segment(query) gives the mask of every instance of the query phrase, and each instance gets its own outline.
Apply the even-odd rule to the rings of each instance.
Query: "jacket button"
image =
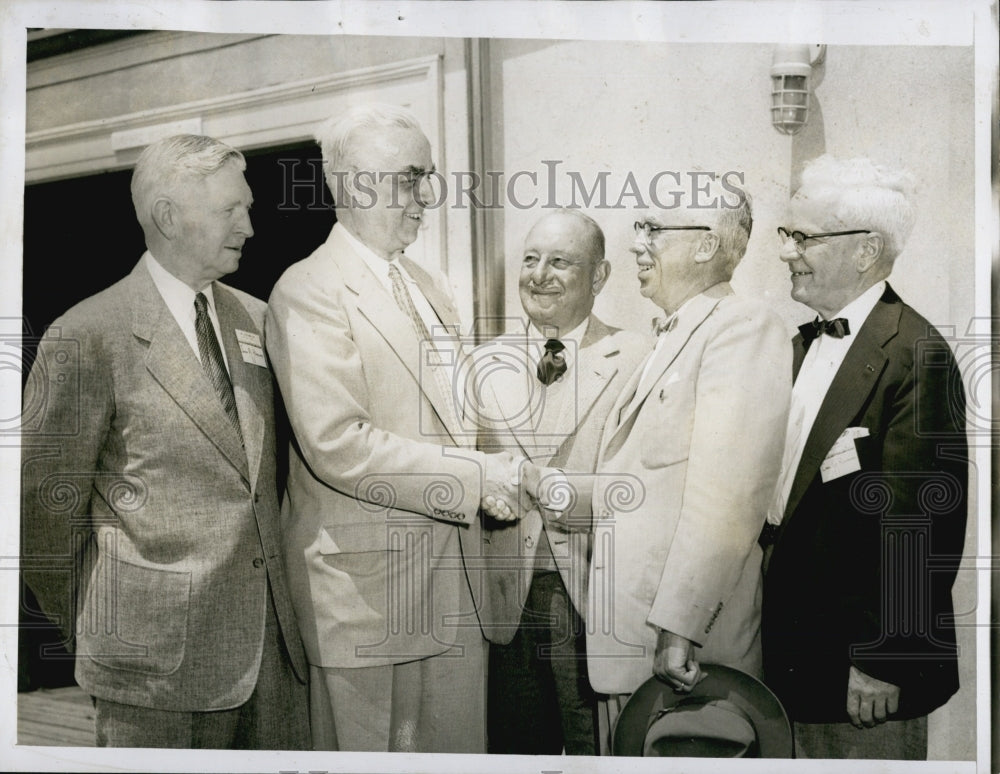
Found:
[[[532,536],[527,536],[524,541],[526,548],[532,548],[534,544],[534,540]]]
[[[263,558],[254,558],[252,565],[256,568],[260,568],[264,566],[265,562]]]

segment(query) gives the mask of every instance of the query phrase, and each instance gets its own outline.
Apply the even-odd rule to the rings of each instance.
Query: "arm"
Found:
[[[300,275],[277,285],[271,297],[265,322],[267,347],[299,449],[314,476],[346,495],[365,501],[386,493],[387,485],[394,507],[449,520],[456,514],[466,523],[471,523],[486,494],[499,496],[509,488],[495,479],[508,469],[480,452],[418,440],[375,425],[370,414],[368,379],[380,379],[379,369],[358,349],[342,297],[347,290]],[[401,396],[401,400],[414,406],[413,421],[416,430],[418,407],[410,395]],[[416,383],[397,385],[399,389],[418,390]],[[434,512],[432,499],[448,514]]]
[[[732,592],[761,529],[779,471],[791,386],[790,368],[791,348],[782,324],[775,316],[756,305],[740,304],[734,309],[720,310],[704,349],[696,379],[694,413],[679,520],[647,620],[650,624],[699,644],[705,640],[715,615]]]
[[[90,504],[99,456],[115,410],[107,363],[87,330],[73,327],[64,319],[57,320],[42,339],[25,388],[22,413],[22,480],[21,563],[24,581],[33,590],[45,614],[59,626],[65,643],[72,651],[78,589],[82,579],[82,557],[91,536]]]

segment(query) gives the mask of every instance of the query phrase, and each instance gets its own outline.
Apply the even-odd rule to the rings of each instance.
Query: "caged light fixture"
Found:
[[[825,45],[806,45],[777,45],[774,51],[771,70],[772,89],[771,110],[772,126],[782,134],[793,135],[799,132],[807,123],[809,114],[811,95],[811,80],[814,65],[822,63],[826,49]]]

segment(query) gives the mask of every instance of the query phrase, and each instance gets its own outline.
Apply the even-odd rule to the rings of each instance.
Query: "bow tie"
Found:
[[[825,334],[839,339],[851,334],[850,331],[848,320],[844,318],[838,318],[831,320],[822,320],[818,317],[813,321],[798,327],[805,343],[809,343],[820,335]]]
[[[545,344],[545,352],[539,360],[536,371],[537,377],[545,386],[550,385],[565,373],[567,369],[565,357],[562,353],[566,346],[557,339],[548,339]]]
[[[675,314],[665,318],[661,317],[654,318],[652,322],[652,329],[653,335],[657,337],[662,334],[672,331],[676,326],[678,318]]]

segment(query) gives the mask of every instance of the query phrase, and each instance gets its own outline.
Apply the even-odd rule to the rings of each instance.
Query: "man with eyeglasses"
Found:
[[[546,469],[526,474],[550,518],[570,529],[591,529],[593,536],[587,615],[588,672],[594,689],[605,694],[611,723],[629,695],[655,673],[681,691],[689,691],[703,676],[698,662],[721,663],[760,676],[759,606],[761,550],[756,543],[777,477],[791,386],[791,349],[783,322],[761,302],[735,295],[729,282],[746,249],[753,223],[750,196],[710,186],[707,200],[689,199],[673,209],[651,209],[640,214],[631,251],[636,255],[640,293],[663,310],[664,316],[655,321],[656,346],[627,381],[608,415],[600,443],[596,475],[590,478]],[[561,476],[576,489],[576,503],[559,512],[546,494],[545,480]]]
[[[818,313],[794,339],[796,373],[781,476],[760,542],[766,547],[763,626],[765,678],[794,720],[797,756],[815,758],[924,759],[927,753],[926,716],[958,690],[958,677],[951,588],[962,552],[966,518],[967,449],[962,381],[950,348],[935,329],[899,297],[886,281],[912,227],[911,183],[905,174],[861,159],[842,160],[823,155],[807,166],[791,203],[788,225],[779,229],[780,256],[791,272],[791,297]]]
[[[310,666],[310,710],[316,748],[354,751],[485,752],[485,642],[478,621],[480,582],[468,559],[481,555],[480,506],[499,518],[513,518],[518,499],[516,459],[509,453],[485,454],[475,449],[475,432],[466,432],[453,381],[462,360],[457,313],[445,280],[408,259],[403,252],[417,237],[432,192],[426,177],[433,170],[430,145],[411,112],[391,105],[362,105],[332,119],[317,132],[338,220],[325,244],[286,271],[272,291],[266,321],[267,347],[294,434],[283,513],[288,574]]]

